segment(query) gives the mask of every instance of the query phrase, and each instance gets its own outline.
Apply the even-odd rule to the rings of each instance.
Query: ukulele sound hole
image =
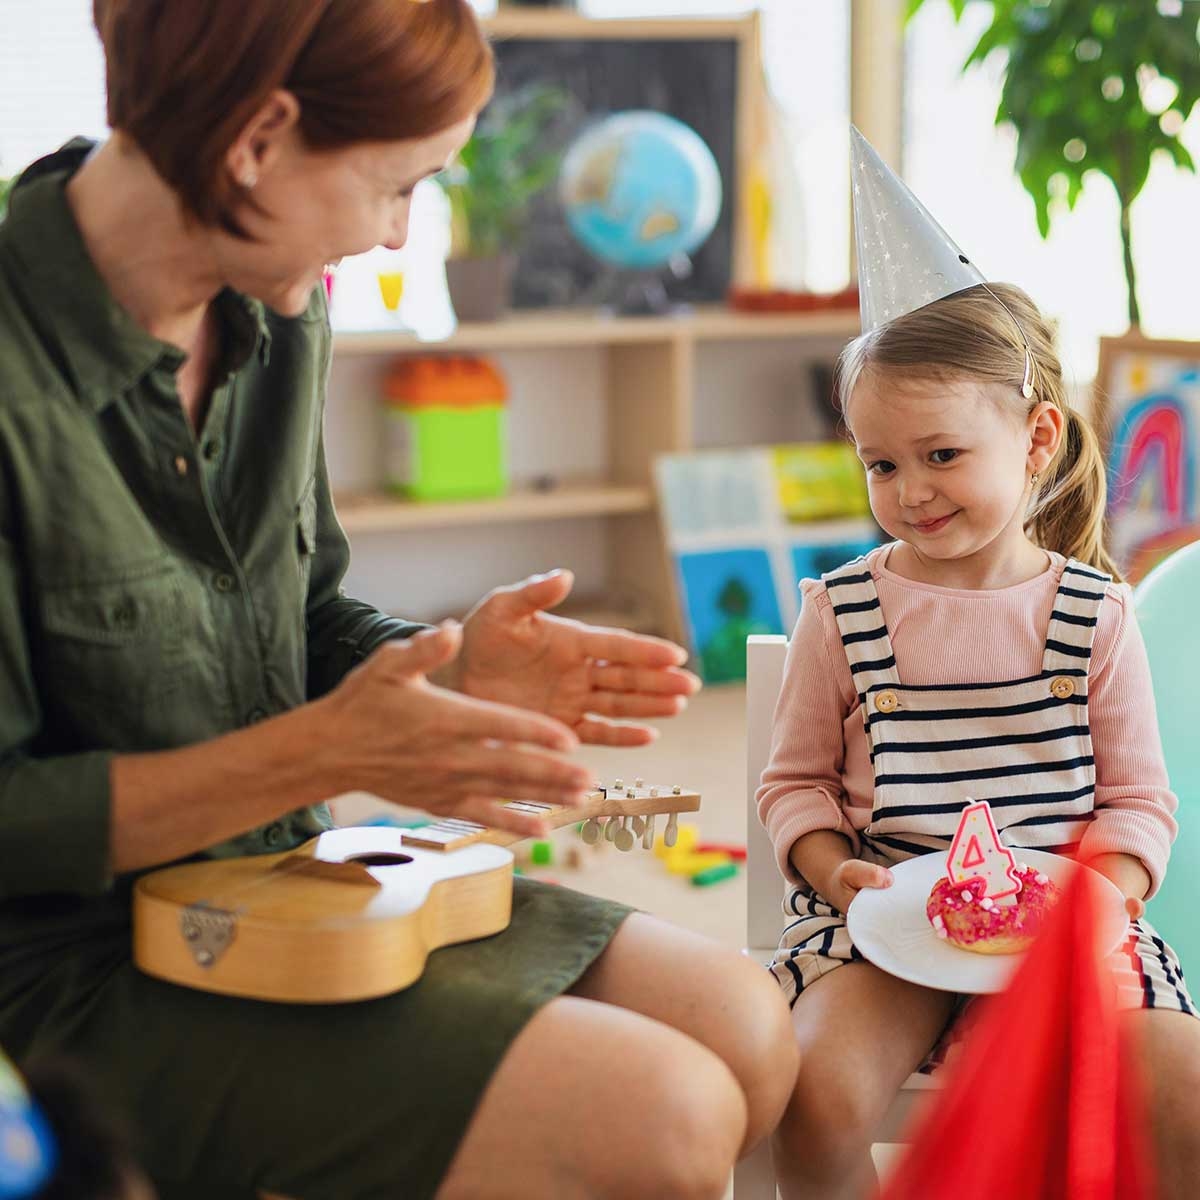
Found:
[[[412,857],[398,852],[382,852],[370,852],[349,856],[346,861],[361,863],[366,867],[401,865],[413,862]]]

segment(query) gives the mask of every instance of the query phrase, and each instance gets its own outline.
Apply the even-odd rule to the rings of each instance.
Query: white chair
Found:
[[[761,776],[769,757],[774,711],[779,694],[787,648],[785,635],[752,635],[747,643],[747,866],[747,953],[764,964],[771,959],[785,924],[782,908],[784,885],[777,868],[773,848],[757,817],[754,799]],[[735,1168],[734,1200],[775,1200],[777,1192],[768,1147],[765,1143]],[[898,1142],[914,1104],[923,1093],[940,1086],[930,1075],[913,1074],[906,1082],[887,1115],[878,1135],[880,1145]]]

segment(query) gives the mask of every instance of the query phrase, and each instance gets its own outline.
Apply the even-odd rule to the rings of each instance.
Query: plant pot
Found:
[[[451,258],[446,261],[446,274],[451,303],[460,322],[493,321],[507,313],[511,302],[511,288],[517,260],[515,254],[502,254],[496,256],[473,258]]]

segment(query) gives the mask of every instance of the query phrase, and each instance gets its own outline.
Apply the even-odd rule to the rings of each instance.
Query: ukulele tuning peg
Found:
[[[644,834],[646,822],[641,816],[635,815],[632,819],[632,826],[635,836],[640,837]]]
[[[622,852],[628,852],[633,848],[634,842],[634,835],[625,825],[623,818],[622,823],[615,836],[614,842],[618,850]]]
[[[678,835],[678,826],[677,813],[672,812],[669,817],[667,825],[664,834],[664,843],[669,848],[674,847],[676,843]]]
[[[620,823],[620,819],[614,816],[609,818],[605,827],[604,834],[605,841],[613,842]]]
[[[680,795],[682,790],[680,785],[673,785],[672,790],[672,795]]]
[[[601,828],[598,821],[593,818],[585,822],[581,831],[581,837],[585,843],[591,845],[597,843],[601,836]]]
[[[655,787],[651,787],[649,790],[649,794],[651,798],[657,798],[659,795],[659,788]]]
[[[614,788],[617,790],[622,790],[624,786],[623,780],[620,778],[614,779]]]
[[[644,849],[652,849],[654,844],[655,822],[655,816],[649,815],[645,822],[645,830],[642,841],[642,845]]]
[[[635,779],[635,788],[641,789],[644,785],[644,780],[639,777]]]

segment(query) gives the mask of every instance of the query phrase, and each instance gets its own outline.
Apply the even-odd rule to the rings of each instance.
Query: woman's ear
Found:
[[[299,102],[292,93],[284,89],[275,89],[246,124],[225,155],[225,165],[237,185],[248,190],[254,188],[259,180],[277,160],[283,151],[287,137],[298,125],[300,114]]]
[[[1028,460],[1031,470],[1040,474],[1045,472],[1057,453],[1062,441],[1065,425],[1065,414],[1058,406],[1049,401],[1040,401],[1030,412],[1027,419],[1027,430],[1029,438]]]

